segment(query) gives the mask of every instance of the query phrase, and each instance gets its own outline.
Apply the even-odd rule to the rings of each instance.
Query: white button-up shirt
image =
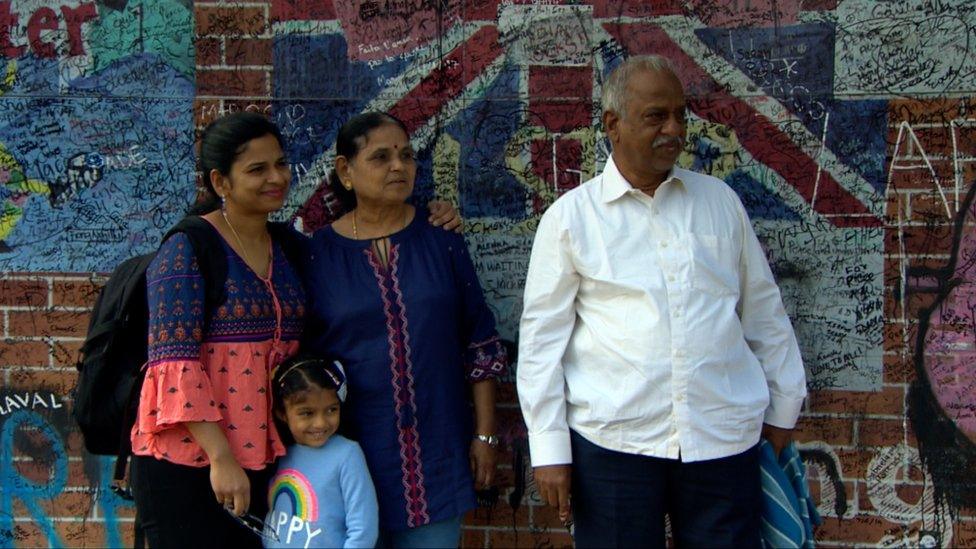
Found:
[[[571,463],[569,428],[601,447],[627,453],[695,461],[726,457],[744,451],[758,442],[763,422],[782,428],[793,428],[806,395],[805,374],[795,336],[760,243],[736,194],[721,180],[676,167],[651,197],[629,185],[610,159],[601,174],[558,199],[541,218],[531,254],[521,317],[517,388],[527,428],[533,466]]]

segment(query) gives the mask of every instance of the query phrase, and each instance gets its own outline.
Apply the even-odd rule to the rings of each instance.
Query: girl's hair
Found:
[[[284,140],[277,126],[265,116],[250,112],[239,112],[224,116],[213,121],[203,131],[200,140],[198,168],[202,174],[203,186],[199,190],[196,202],[191,208],[189,213],[199,215],[220,208],[220,201],[209,173],[214,169],[225,175],[229,174],[232,164],[250,141],[268,135],[273,135],[284,149]]]
[[[350,160],[354,158],[366,144],[369,132],[381,126],[390,124],[401,128],[409,137],[409,133],[403,122],[389,113],[373,111],[362,113],[351,118],[339,129],[336,140],[336,156],[343,156]],[[340,201],[346,211],[350,211],[356,207],[355,192],[344,187],[335,169],[329,173],[329,184],[333,193]]]
[[[295,443],[286,422],[280,420],[278,416],[285,414],[285,402],[303,392],[313,388],[327,389],[336,391],[340,402],[345,401],[346,385],[345,374],[339,362],[305,354],[301,354],[288,358],[272,371],[272,391],[275,414],[273,414],[280,437],[287,446]]]

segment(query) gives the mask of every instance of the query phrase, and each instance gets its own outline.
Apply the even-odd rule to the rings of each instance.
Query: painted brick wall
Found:
[[[867,95],[882,102],[881,150],[868,160],[845,157],[847,165],[876,162],[881,172],[881,298],[880,355],[874,363],[860,355],[817,377],[797,430],[812,490],[825,523],[817,529],[817,541],[826,546],[976,545],[976,512],[971,494],[973,430],[965,431],[974,406],[965,368],[973,358],[971,308],[973,201],[970,193],[976,174],[976,127],[971,79],[913,81],[891,92],[881,76],[861,75],[861,87],[846,69],[852,36],[837,34],[829,65],[837,74],[828,106]],[[88,312],[104,276],[83,270],[0,270],[0,292],[3,452],[0,468],[3,510],[11,509],[8,538],[14,546],[105,546],[131,542],[132,508],[105,489],[110,461],[85,454],[68,415],[75,357],[85,332]],[[444,30],[442,42],[418,34],[431,19],[419,11],[410,30],[391,23],[389,33],[404,32],[418,43],[415,50],[356,35],[339,4],[294,0],[269,2],[194,1],[192,15],[195,59],[192,125],[199,128],[220,114],[246,109],[269,114],[297,141],[304,128],[317,155],[329,147],[314,142],[328,133],[307,120],[297,123],[299,107],[311,117],[312,103],[282,96],[289,80],[305,78],[302,62],[287,56],[295,36],[345,35],[351,54],[358,39],[360,63],[395,64],[416,54],[433,60],[407,79],[406,100],[357,98],[352,90],[342,97],[312,97],[319,102],[348,101],[410,112],[409,105],[434,112],[435,128],[418,121],[415,136],[448,134],[454,106],[427,108],[423,102],[443,102],[452,50],[460,39]],[[598,55],[612,56],[605,48],[633,54],[652,44],[679,56],[697,46],[681,29],[690,22],[703,42],[714,28],[736,33],[776,26],[839,25],[855,16],[842,2],[778,2],[653,3],[593,1],[584,6],[609,41],[593,46]],[[550,510],[540,506],[525,467],[524,435],[512,385],[502,386],[498,417],[506,443],[499,471],[500,498],[492,508],[479,508],[466,519],[464,547],[569,546],[572,540]],[[573,121],[551,121],[552,113],[563,111],[522,98],[542,119],[524,133],[554,151],[560,139],[574,139],[580,151],[566,159],[553,153],[553,168],[536,175],[564,191],[566,175],[591,171],[595,148]],[[436,20],[446,26],[504,27],[524,2],[446,2],[447,15]],[[755,82],[749,94],[737,89],[762,113],[762,101],[786,103],[798,112],[808,107],[797,88],[759,100],[767,81],[731,61],[729,75],[706,57],[696,57],[709,77],[732,88],[741,70]],[[474,63],[503,49],[518,67],[542,65],[514,31],[503,31],[505,41],[465,44]],[[461,168],[442,167],[437,159],[454,158],[451,140],[434,137],[422,144],[441,155],[433,160],[433,193],[456,201],[461,190],[443,191],[442,170],[459,179]],[[480,243],[495,221],[470,202],[459,202],[473,229],[469,237]],[[707,106],[713,95],[692,105],[700,117],[717,124],[737,120]],[[874,364],[878,378],[869,389],[851,389],[845,381]],[[745,128],[728,123],[739,135],[737,144],[757,158],[763,156]],[[488,83],[461,72],[467,94],[487,94]],[[894,9],[876,16],[890,20],[894,29],[916,17]],[[673,51],[653,36],[655,27],[666,28],[681,48]],[[379,70],[380,93],[398,89],[389,82],[402,76]],[[571,105],[574,86],[564,86],[550,103]],[[760,207],[751,206],[761,237],[771,235]],[[837,307],[824,315],[827,321],[866,313]],[[542,192],[524,199],[539,210],[555,195]],[[843,287],[857,293],[860,273],[854,264]],[[569,73],[593,73],[592,61],[573,62]],[[562,12],[547,8],[527,15],[560,19]],[[974,24],[971,11],[953,4],[961,20]],[[847,141],[869,136],[852,123]],[[803,250],[770,248],[773,259]],[[519,479],[525,482],[525,494],[510,504]],[[510,234],[531,234],[531,225],[515,224]],[[939,6],[925,5],[933,20],[946,13]],[[355,79],[352,69],[320,76]],[[895,55],[892,44],[881,43],[874,52]],[[442,73],[425,87],[423,70]],[[512,67],[489,65],[496,79]],[[945,35],[963,32],[943,20]],[[296,172],[316,175],[314,162]],[[871,296],[854,296],[851,302],[869,303]],[[512,100],[496,90],[491,101]],[[559,37],[563,45],[576,39],[572,33]],[[27,3],[13,5],[25,14],[32,11]],[[824,171],[837,168],[823,159]],[[518,159],[505,165],[516,172]],[[690,90],[699,99],[708,91]],[[614,25],[632,25],[617,33]]]

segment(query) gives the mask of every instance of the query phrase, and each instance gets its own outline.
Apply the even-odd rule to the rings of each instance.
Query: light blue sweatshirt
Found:
[[[266,518],[266,528],[278,536],[278,541],[264,540],[265,547],[347,547],[373,548],[376,544],[378,533],[378,507],[375,492],[362,451],[358,444],[339,435],[333,435],[322,447],[312,448],[297,444],[289,447],[287,455],[280,460],[278,470],[269,485],[269,512]]]

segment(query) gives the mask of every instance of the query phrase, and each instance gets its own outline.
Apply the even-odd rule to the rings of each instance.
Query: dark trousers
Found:
[[[200,547],[217,548],[262,548],[262,539],[243,525],[218,504],[210,484],[210,467],[189,467],[150,457],[132,456],[130,478],[139,522],[151,549]],[[263,520],[267,512],[267,492],[270,473],[269,468],[261,471],[245,470],[251,484],[251,499],[248,513]]]
[[[573,464],[572,471],[572,502],[576,547],[665,547],[665,513],[670,517],[674,542],[677,547],[739,548],[760,547],[760,521],[761,495],[758,445],[738,455],[707,461],[684,463],[679,460],[663,459],[616,452],[595,445],[571,431]]]

